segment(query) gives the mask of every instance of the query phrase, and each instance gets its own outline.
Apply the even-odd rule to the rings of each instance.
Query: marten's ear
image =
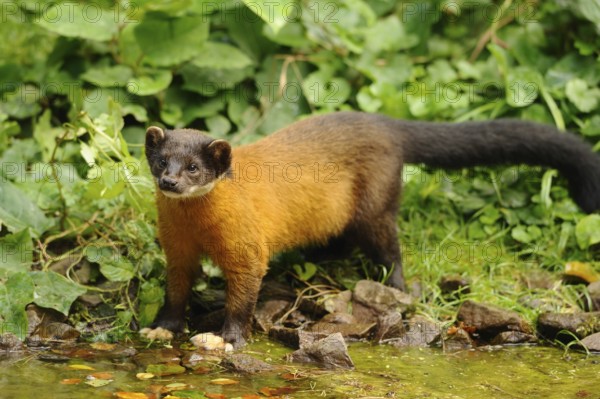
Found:
[[[207,160],[215,170],[217,176],[219,176],[226,172],[230,168],[231,164],[231,146],[224,140],[219,139],[211,142],[205,149],[205,153]]]
[[[147,129],[146,134],[146,149],[148,154],[149,152],[148,150],[154,149],[160,145],[165,138],[165,134],[163,130],[159,127],[155,126],[152,126]]]

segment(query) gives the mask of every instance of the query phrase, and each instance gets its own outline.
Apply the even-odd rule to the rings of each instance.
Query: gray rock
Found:
[[[377,323],[357,323],[347,324],[333,323],[325,321],[319,321],[308,327],[307,331],[324,335],[328,335],[336,333],[340,333],[345,339],[358,340],[365,338],[367,338],[370,333],[375,327]]]
[[[468,332],[461,328],[458,328],[454,334],[449,334],[445,336],[442,343],[444,351],[454,351],[465,350],[470,349],[474,347],[474,343],[470,336]]]
[[[583,312],[581,313],[568,314],[566,313],[543,313],[538,317],[537,326],[538,333],[544,338],[551,340],[562,337],[570,341],[566,334],[558,334],[560,331],[565,330],[570,332],[581,338],[600,328],[600,312]]]
[[[255,374],[260,372],[265,371],[273,370],[273,366],[261,360],[247,354],[233,354],[228,356],[221,361],[220,365],[230,371],[248,374]]]
[[[592,306],[594,311],[599,311],[600,309],[600,280],[590,283],[587,287],[588,292],[592,301]]]
[[[352,300],[352,292],[348,290],[341,292],[337,294],[326,297],[323,301],[323,307],[327,312],[334,313],[351,313],[352,311],[351,298]]]
[[[312,363],[324,368],[333,369],[337,368],[354,369],[354,364],[348,353],[344,339],[340,333],[336,333],[314,342],[303,346],[298,350],[286,356],[288,361],[304,363]]]
[[[589,351],[594,352],[600,352],[600,331],[599,333],[595,333],[588,336],[587,336],[581,340],[581,344],[585,346]]]
[[[535,335],[521,332],[519,331],[505,331],[500,333],[493,338],[491,342],[492,345],[521,344],[532,343],[537,343],[538,339]]]
[[[402,315],[399,311],[393,311],[380,315],[378,318],[373,340],[376,342],[383,342],[392,339],[398,338],[407,333],[404,327]]]
[[[286,300],[277,299],[273,299],[258,304],[254,313],[255,325],[257,329],[262,332],[268,332],[269,330],[278,319],[285,314],[286,310],[291,306],[291,302]]]
[[[427,347],[439,341],[441,337],[442,329],[439,325],[423,316],[418,315],[403,323],[404,330],[400,337],[389,341],[394,347]]]
[[[486,304],[482,304],[467,300],[461,305],[456,319],[463,322],[467,326],[476,328],[478,333],[484,338],[489,339],[504,331],[519,331],[530,334],[534,331],[522,317],[518,313]]]
[[[14,352],[23,351],[25,348],[24,344],[21,341],[15,334],[11,333],[5,333],[0,335],[0,351],[7,352]]]
[[[395,288],[386,286],[378,282],[367,280],[361,280],[356,285],[353,294],[353,302],[359,303],[364,306],[373,309],[379,314],[386,313],[390,311],[397,310],[403,313],[413,306],[414,298],[411,296]],[[353,310],[353,314],[356,315]]]

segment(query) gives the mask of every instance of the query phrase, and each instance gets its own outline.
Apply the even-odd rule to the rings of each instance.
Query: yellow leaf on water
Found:
[[[69,367],[67,368],[74,370],[96,370],[92,367],[87,365],[79,364],[72,364],[67,366]]]
[[[230,385],[237,384],[240,382],[235,380],[226,378],[218,378],[210,381],[211,384],[218,385]]]
[[[74,385],[79,384],[82,380],[78,378],[72,378],[70,379],[64,379],[60,381],[61,384],[66,385]]]
[[[116,391],[115,396],[120,399],[149,399],[149,395],[145,394],[146,393],[132,392],[117,392]]]
[[[136,378],[143,380],[150,379],[155,377],[155,375],[151,373],[145,373],[141,372],[136,374]]]
[[[101,342],[95,342],[89,345],[96,350],[106,351],[110,351],[113,350],[116,346],[117,345],[109,343]]]

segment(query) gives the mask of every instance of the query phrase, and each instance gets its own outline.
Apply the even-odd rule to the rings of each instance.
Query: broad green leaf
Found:
[[[38,237],[43,233],[53,226],[53,221],[45,216],[38,206],[23,193],[19,188],[9,181],[4,181],[0,186],[0,225],[6,226],[9,231],[13,232],[22,230],[29,227],[33,236]]]
[[[205,121],[207,125],[209,131],[213,136],[218,137],[224,137],[231,129],[231,124],[228,119],[221,115],[213,115],[215,116],[208,117]]]
[[[87,69],[81,76],[81,79],[100,87],[114,87],[125,86],[132,76],[133,72],[128,66],[122,65],[117,65],[113,66],[107,66]]]
[[[55,4],[44,10],[42,17],[36,19],[36,23],[48,30],[67,37],[74,37],[98,41],[108,41],[117,33],[118,27],[113,11],[107,8],[100,7],[99,3],[81,4],[74,1]]]
[[[260,18],[276,33],[286,25],[287,21],[291,19],[294,15],[298,14],[300,7],[299,3],[295,0],[284,0],[275,2],[267,0],[241,0],[247,7],[250,10]]]
[[[38,306],[54,309],[68,316],[70,307],[75,300],[86,292],[86,288],[69,280],[63,276],[51,271],[45,272],[39,271],[35,271],[30,273],[32,281],[35,287],[34,294],[34,301]]]
[[[156,94],[166,89],[171,84],[172,78],[172,73],[167,70],[157,70],[147,70],[142,73],[144,74],[137,75],[128,82],[127,89],[130,93],[140,96],[147,96]]]
[[[331,71],[326,69],[321,70],[314,72],[307,76],[302,84],[302,88],[305,96],[310,103],[326,108],[332,109],[339,108],[349,97],[351,88],[347,81],[344,79],[333,76]]]
[[[538,72],[528,67],[518,67],[509,69],[506,79],[506,100],[509,105],[513,107],[524,107],[534,102],[537,97],[542,83],[542,79]]]
[[[137,41],[144,55],[144,60],[153,66],[171,66],[178,65],[201,54],[202,47],[208,36],[209,21],[206,17],[191,15],[176,18],[167,16],[161,13],[147,13],[140,24],[136,26],[134,33]]]
[[[237,48],[227,44],[208,41],[201,46],[200,55],[192,60],[191,64],[197,67],[202,68],[227,69],[241,69],[253,64],[252,60],[245,54]]]
[[[586,249],[593,245],[600,243],[600,215],[592,214],[593,215],[588,215],[581,219],[577,224],[575,229],[575,233],[578,244],[581,249]]]
[[[12,234],[8,234],[1,238],[0,239],[0,279],[4,279],[13,274],[30,270],[31,264],[33,257],[33,245],[31,236],[28,229],[24,229]]]
[[[567,98],[582,112],[590,112],[597,108],[600,98],[600,89],[596,87],[592,88],[588,86],[587,82],[579,78],[575,78],[567,82],[565,90]]]
[[[34,300],[34,285],[31,276],[26,272],[19,272],[11,276],[2,284],[0,284],[0,318],[2,325],[2,332],[12,332],[23,340],[27,334],[28,321],[26,316],[25,307]]]
[[[396,14],[378,21],[372,26],[365,30],[365,48],[375,52],[385,51],[394,52],[400,50],[405,50],[415,46],[419,43],[419,39],[417,35],[407,33],[403,24]]]

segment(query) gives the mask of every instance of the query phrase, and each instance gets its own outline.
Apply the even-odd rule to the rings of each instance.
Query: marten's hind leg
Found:
[[[400,247],[398,240],[398,230],[395,212],[385,212],[387,213],[356,226],[357,231],[356,236],[357,242],[362,251],[375,263],[385,265],[388,271],[392,269],[392,273],[386,284],[405,291],[405,285],[403,273],[402,262]]]

